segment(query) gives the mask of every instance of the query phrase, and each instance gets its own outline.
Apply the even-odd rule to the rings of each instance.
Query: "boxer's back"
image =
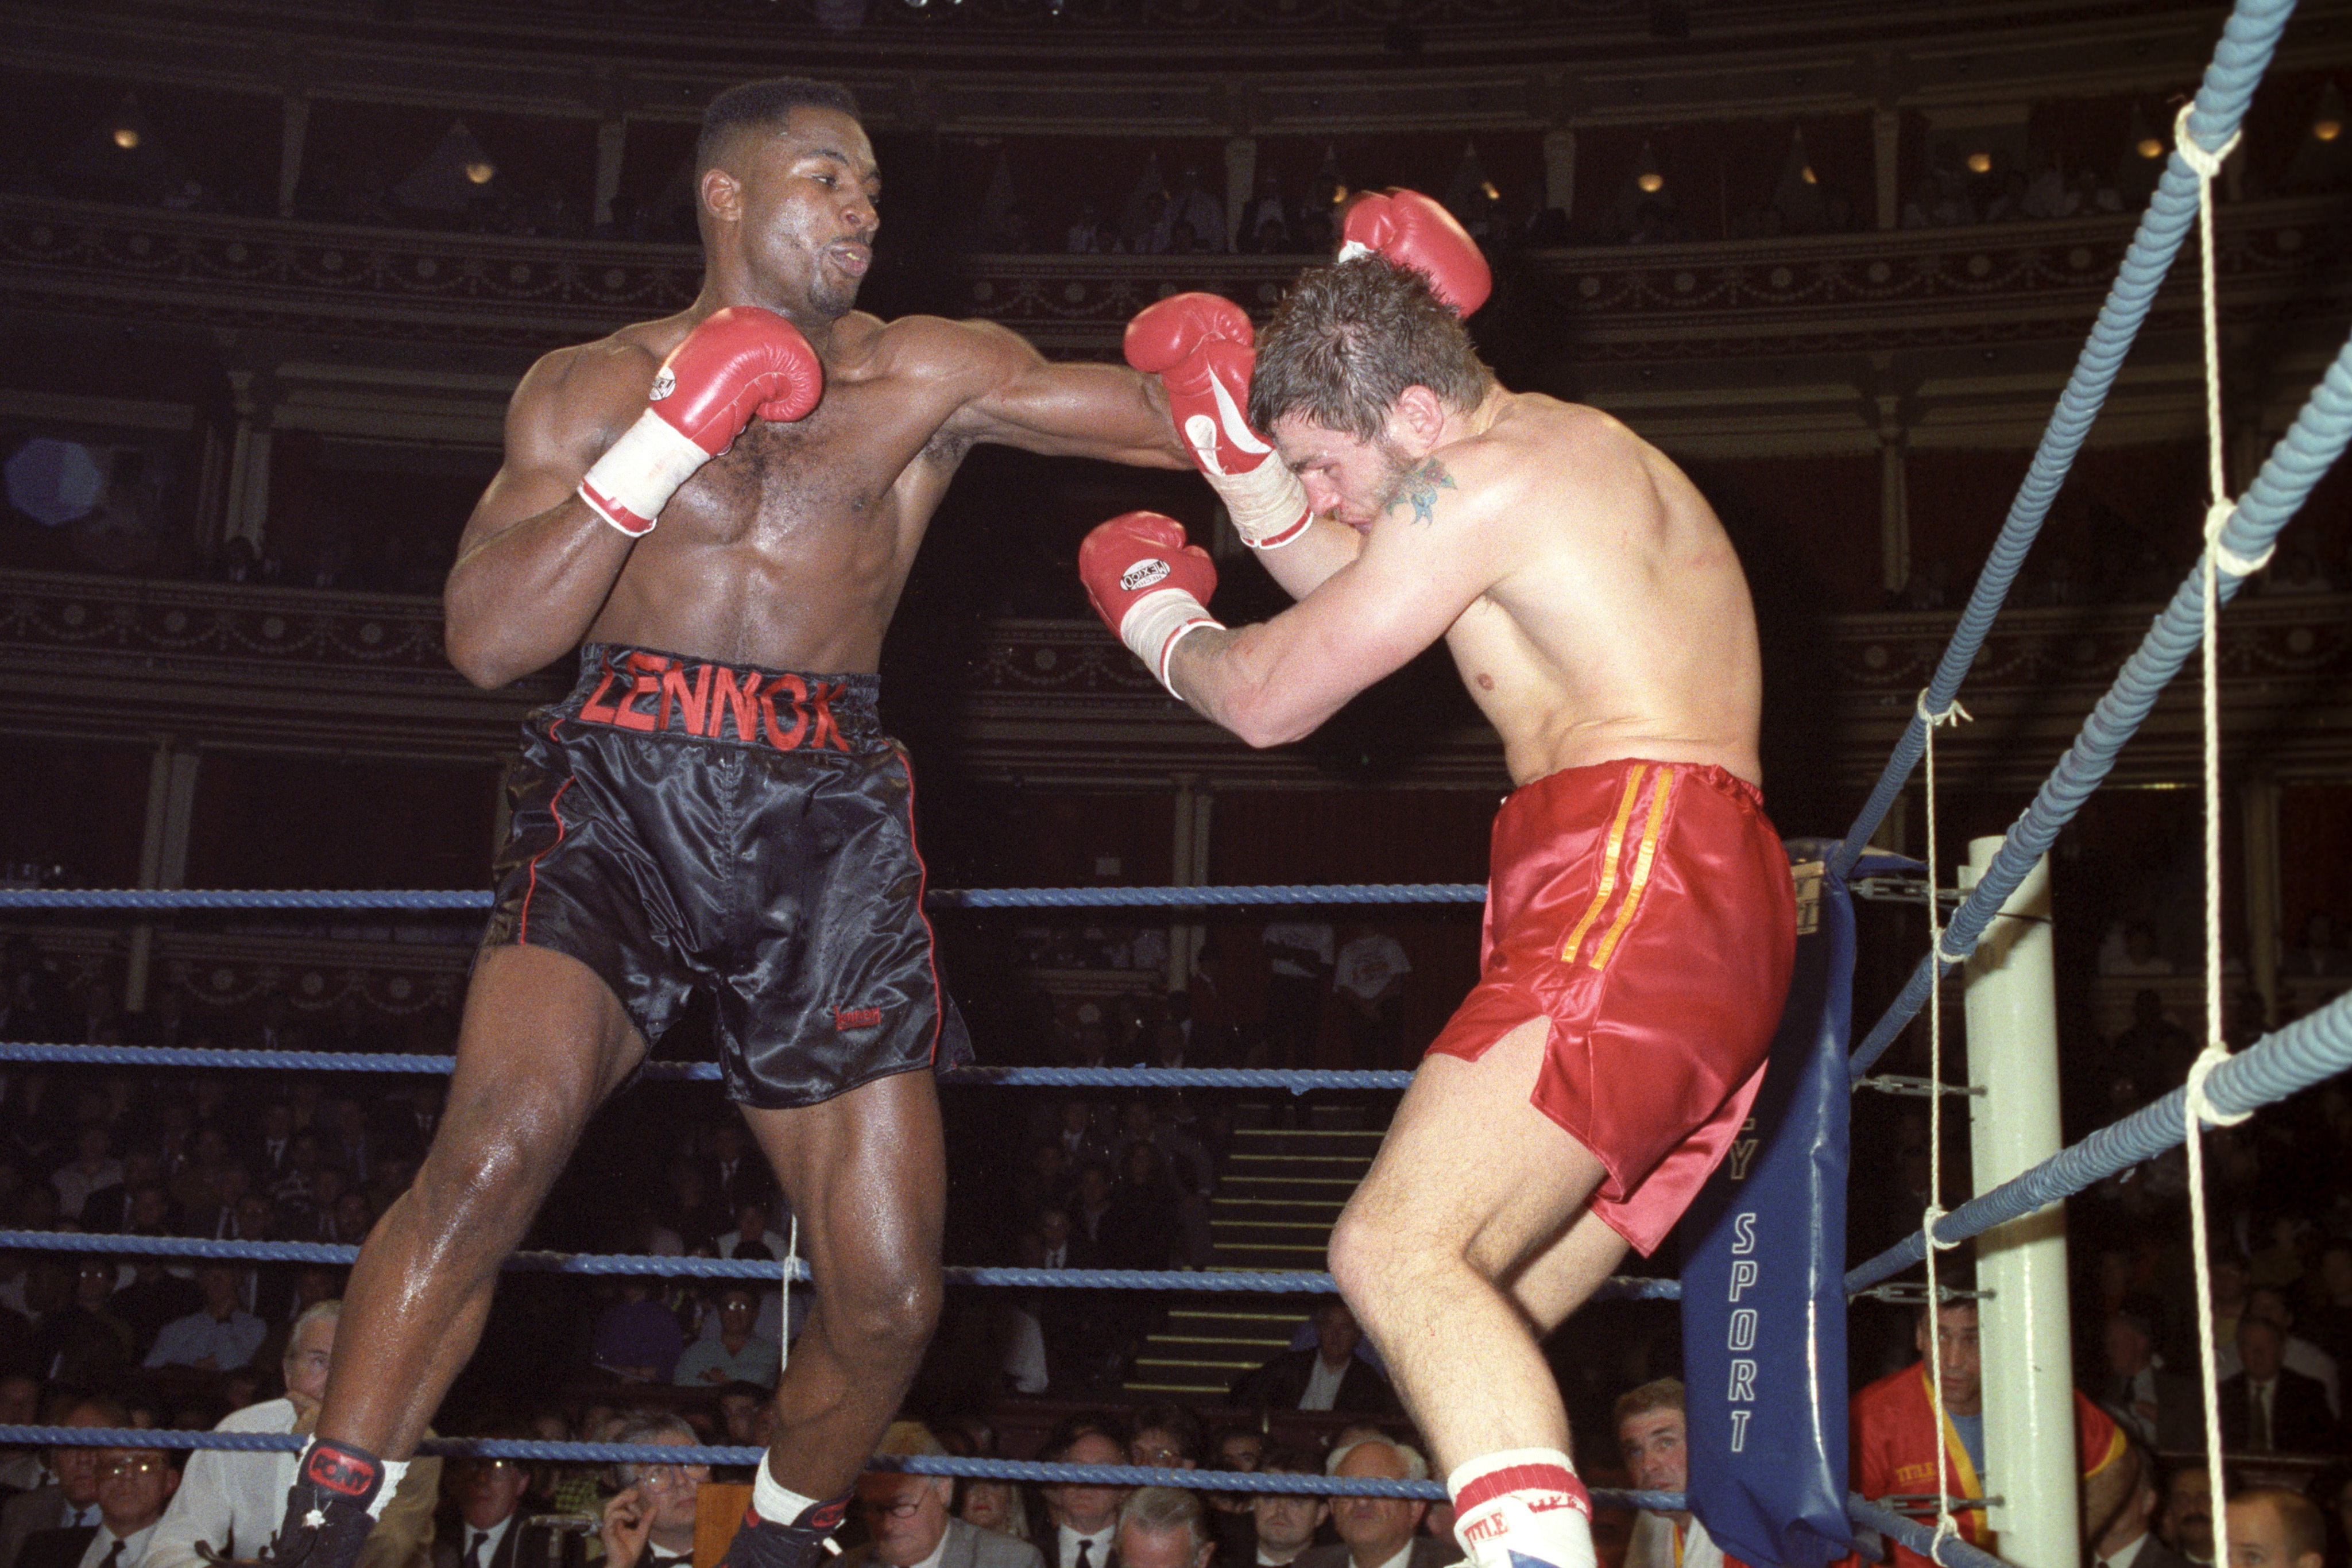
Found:
[[[1493,552],[1494,585],[1457,620],[1446,639],[1469,691],[1505,739],[1507,763],[1515,781],[1625,756],[1714,764],[1757,783],[1761,659],[1745,573],[1706,500],[1672,462],[1605,413],[1535,394],[1504,394],[1487,428],[1440,454],[1465,495],[1476,497]]]

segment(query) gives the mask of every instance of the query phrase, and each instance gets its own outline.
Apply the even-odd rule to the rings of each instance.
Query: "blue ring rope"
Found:
[[[875,1456],[868,1469],[900,1473],[1054,1483],[1172,1487],[1190,1490],[1398,1498],[1443,1501],[1449,1494],[1437,1481],[1333,1477],[1297,1472],[1257,1472],[1060,1464],[1003,1458],[941,1456]],[[435,1457],[472,1457],[562,1463],[632,1463],[751,1467],[767,1451],[754,1447],[556,1442],[530,1439],[433,1437],[420,1442],[418,1453]],[[303,1434],[0,1425],[0,1444],[294,1453],[310,1440]],[[1682,1492],[1597,1489],[1591,1493],[1596,1505],[1672,1511],[1685,1506]]]
[[[1962,1240],[2041,1207],[2184,1142],[2187,1094],[2184,1086],[2102,1129],[1945,1216],[1935,1228],[1937,1240]],[[2224,1114],[2252,1111],[2352,1068],[2352,991],[2219,1063],[2205,1082],[2211,1107]],[[1927,1239],[1922,1230],[1848,1272],[1843,1282],[1851,1294],[1924,1260]]]
[[[941,1270],[946,1282],[992,1288],[1066,1288],[1205,1292],[1234,1291],[1323,1295],[1337,1291],[1330,1274],[1316,1270],[1283,1270],[1045,1269],[987,1266],[950,1266]],[[360,1248],[350,1244],[0,1229],[0,1249],[307,1264],[345,1268],[356,1260]],[[626,1276],[776,1281],[781,1272],[774,1260],[635,1254],[583,1254],[533,1250],[509,1254],[506,1270],[595,1276]],[[1620,1275],[1605,1281],[1595,1299],[1679,1300],[1679,1281]],[[795,1260],[792,1279],[804,1282],[813,1277],[803,1258]]]
[[[1480,883],[1358,884],[1020,888],[930,891],[925,902],[934,906],[986,909],[1058,907],[1184,908],[1328,904],[1482,904],[1486,889]],[[491,907],[493,894],[477,890],[239,890],[0,888],[0,909],[113,909],[149,911],[254,909],[396,909],[422,911],[480,910]]]
[[[2001,905],[2109,772],[2121,749],[2152,711],[2159,694],[2202,640],[2203,594],[2201,564],[2189,574],[2083,726],[2075,741],[2006,835],[1974,889],[1954,912],[1947,928],[1945,952],[1969,952]],[[2228,517],[2220,534],[2222,549],[2248,559],[2263,557],[2321,477],[2352,443],[2352,341],[2348,340]],[[1850,1059],[1853,1077],[1862,1077],[1921,1007],[1949,966],[1933,951],[1922,957],[1905,988]],[[2233,598],[2242,578],[2222,567],[2216,571],[2219,602]]]
[[[1310,1089],[1402,1090],[1412,1081],[1411,1071],[1192,1068],[1082,1068],[971,1066],[939,1072],[941,1082],[967,1086],[1118,1088],[1279,1088],[1301,1094]],[[343,1071],[446,1076],[455,1068],[454,1057],[389,1053],[280,1051],[248,1049],[142,1047],[0,1041],[0,1061],[282,1071]],[[721,1075],[715,1062],[647,1061],[639,1070],[648,1079],[716,1082]]]
[[[2200,179],[2178,148],[2174,149],[2045,434],[1925,695],[1925,707],[1933,714],[1947,711],[1979,652],[2038,531],[2200,210]],[[2237,131],[2294,7],[2294,0],[2239,0],[2225,26],[2189,118],[2188,134],[2202,149],[2219,148]],[[1831,872],[1841,879],[1852,870],[1923,754],[1927,721],[1916,708],[1877,784],[1832,861]]]

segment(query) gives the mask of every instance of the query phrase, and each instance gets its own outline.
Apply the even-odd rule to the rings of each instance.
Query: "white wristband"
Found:
[[[1139,598],[1121,618],[1118,630],[1122,641],[1150,668],[1172,695],[1178,695],[1169,679],[1168,664],[1176,643],[1189,632],[1204,626],[1223,628],[1191,592],[1173,587],[1161,589]]]
[[[1226,507],[1236,530],[1245,544],[1255,549],[1279,548],[1303,535],[1311,517],[1304,489],[1296,474],[1276,456],[1270,456],[1247,472],[1226,475],[1210,473],[1205,476]]]
[[[677,487],[712,455],[647,407],[634,424],[588,469],[578,492],[588,505],[619,531],[635,538],[648,532]]]

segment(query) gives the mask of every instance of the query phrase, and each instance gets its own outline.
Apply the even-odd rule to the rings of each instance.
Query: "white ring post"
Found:
[[[2073,1406],[2064,1208],[2053,1206],[1990,1229],[1977,1240],[1977,1285],[1991,1294],[1979,1307],[1987,1492],[2004,1500],[1989,1511],[2000,1557],[2026,1568],[2076,1568],[2082,1555],[2077,1441]],[[1964,969],[1969,1081],[1983,1092],[1970,1098],[1975,1191],[1982,1194],[2054,1154],[2062,1147],[2048,863],[2046,857],[2034,865],[1988,926]],[[2003,841],[1988,837],[1971,841],[1959,888],[1972,891]]]

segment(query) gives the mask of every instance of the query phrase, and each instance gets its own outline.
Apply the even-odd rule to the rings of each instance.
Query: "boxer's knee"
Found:
[[[820,1288],[817,1309],[824,1320],[827,1337],[845,1360],[880,1370],[919,1361],[938,1322],[943,1297],[940,1273],[935,1265],[911,1264],[886,1270],[876,1270],[832,1292]]]

